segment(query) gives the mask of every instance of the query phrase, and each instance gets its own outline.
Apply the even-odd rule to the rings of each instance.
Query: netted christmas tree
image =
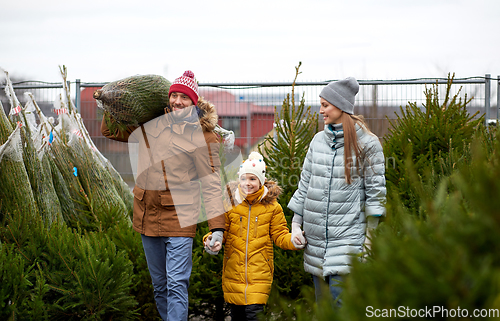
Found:
[[[46,118],[36,103],[35,97],[30,93],[25,93],[28,102],[23,107],[17,97],[7,71],[5,91],[10,102],[11,107],[8,120],[2,107],[0,118],[0,132],[2,147],[1,177],[12,184],[2,184],[1,191],[0,211],[3,220],[5,214],[41,215],[47,223],[63,220],[74,228],[78,225],[92,229],[98,229],[101,215],[114,211],[131,219],[133,203],[133,196],[128,186],[111,164],[98,150],[91,139],[71,99],[67,79],[67,71],[64,65],[61,69],[64,91],[55,110],[58,116],[57,123]],[[18,165],[19,161],[23,163],[24,171]],[[26,174],[28,178],[28,183],[23,179]],[[32,189],[29,194],[27,188]],[[37,211],[32,210],[33,205]]]
[[[5,91],[10,101],[11,106],[10,115],[11,124],[19,128],[21,140],[12,150],[10,154],[22,153],[21,159],[24,163],[25,171],[29,179],[29,185],[31,188],[35,206],[37,206],[37,212],[50,224],[61,219],[61,209],[58,198],[53,186],[49,164],[42,161],[44,152],[41,148],[41,143],[37,135],[37,131],[33,113],[29,104],[24,109],[16,96],[7,72],[4,71],[6,78],[6,84]],[[10,191],[16,198],[11,201],[17,204],[22,204],[31,199],[28,195],[20,194],[16,191]],[[23,171],[17,167],[16,172],[11,172],[12,177],[19,176],[24,176]],[[16,162],[20,159],[19,158],[5,158],[5,162],[9,160]],[[7,184],[4,188],[12,190],[13,186]],[[11,141],[11,144],[16,144],[17,139]],[[22,215],[29,215],[29,211],[22,213]]]
[[[129,255],[141,249],[139,234],[126,240],[118,248],[112,240],[119,240],[118,233],[130,236],[133,195],[116,171],[95,147],[71,101],[66,79],[66,70],[63,66],[61,70],[65,89],[56,109],[58,116],[56,123],[47,119],[38,106],[33,95],[27,92],[27,103],[22,106],[16,96],[11,81],[7,79],[6,92],[11,102],[10,121],[0,103],[0,245],[0,279],[2,283],[0,294],[0,315],[7,320],[109,320],[113,319],[130,320],[138,317],[134,290],[144,281],[136,277]],[[145,257],[133,258],[138,260],[137,265],[147,272]]]
[[[92,141],[88,132],[85,127],[81,118],[70,98],[69,88],[65,85],[65,93],[56,112],[58,116],[58,124],[54,129],[53,154],[62,174],[70,182],[70,186],[78,200],[78,204],[83,205],[84,209],[81,213],[82,222],[95,222],[99,224],[100,217],[113,210],[120,215],[131,217],[133,196],[129,188],[124,188],[125,184],[108,160],[103,157]],[[66,85],[67,70],[63,65],[60,72]]]
[[[6,218],[12,216],[25,215],[31,217],[38,215],[38,211],[28,175],[24,166],[22,150],[21,128],[18,127],[7,136],[5,136],[12,128],[8,120],[0,103],[0,126],[2,133],[0,139],[0,180],[3,184],[0,184],[0,223],[4,224]]]
[[[121,128],[128,126],[137,126],[164,114],[166,109],[169,105],[169,99],[168,94],[171,83],[163,77],[158,75],[136,75],[108,83],[100,89],[95,91],[93,96],[96,100],[99,108],[103,109],[108,128],[113,132],[117,125]],[[111,119],[115,120],[112,123]]]

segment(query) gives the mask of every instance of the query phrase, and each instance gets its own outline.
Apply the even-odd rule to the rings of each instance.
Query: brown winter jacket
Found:
[[[261,200],[251,205],[245,200],[241,202],[237,188],[237,182],[232,182],[228,185],[234,199],[232,203],[236,205],[226,212],[226,230],[224,234],[224,254],[222,284],[225,302],[238,305],[266,304],[270,293],[273,280],[274,264],[274,258],[273,242],[282,249],[295,250],[282,208],[276,199],[282,191],[274,181],[266,181],[264,185],[266,188]],[[205,240],[211,233],[204,236]]]
[[[191,117],[176,120],[171,112],[156,118],[136,128],[131,127],[111,133],[104,120],[101,126],[101,133],[108,138],[129,143],[130,151],[136,150],[137,174],[134,191],[133,229],[146,236],[159,237],[194,237],[196,232],[196,223],[207,218],[200,217],[201,207],[201,190],[203,194],[205,208],[210,230],[224,229],[224,221],[221,186],[219,171],[220,166],[219,153],[219,139],[213,131],[218,120],[215,108],[211,103],[200,98],[198,106],[204,114],[199,120],[193,107]]]

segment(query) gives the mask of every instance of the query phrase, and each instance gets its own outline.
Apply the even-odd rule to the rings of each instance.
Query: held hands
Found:
[[[371,234],[372,230],[371,229],[367,229],[365,240],[363,246],[364,251],[365,253],[369,253],[371,250],[371,241],[372,237]]]
[[[296,249],[303,249],[305,246],[307,242],[304,236],[304,232],[300,229],[300,224],[296,222],[292,222],[292,231],[291,240]]]
[[[204,244],[206,252],[212,255],[217,255],[221,248],[222,248],[223,232],[221,231],[216,231],[211,234],[213,235],[208,236]]]
[[[361,262],[366,262],[371,252],[371,229],[367,229],[365,240],[363,245],[363,249],[361,255],[361,259],[360,257]]]
[[[379,220],[379,216],[368,216],[367,219],[367,226],[365,240],[363,246],[363,250],[361,254],[361,261],[364,262],[366,261],[367,257],[371,254],[372,238],[373,231],[377,228]]]

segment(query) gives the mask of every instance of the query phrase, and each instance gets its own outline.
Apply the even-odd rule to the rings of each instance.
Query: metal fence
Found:
[[[199,83],[200,94],[215,105],[219,116],[219,124],[223,127],[234,131],[237,145],[246,153],[257,148],[266,136],[272,134],[275,110],[280,111],[284,98],[291,93],[292,83],[270,83]],[[388,132],[390,125],[389,121],[395,119],[400,112],[400,107],[404,107],[410,102],[422,108],[425,103],[425,90],[437,85],[441,100],[445,97],[447,79],[427,78],[421,79],[391,80],[359,80],[360,90],[356,98],[355,113],[363,115],[372,131],[382,139]],[[95,90],[101,87],[106,83],[87,83],[77,80],[70,84],[75,103],[94,142],[104,156],[108,158],[126,181],[133,182],[132,172],[128,158],[127,144],[113,141],[103,137],[100,132],[102,116],[92,95]],[[487,119],[499,119],[498,101],[500,101],[500,76],[493,80],[487,73],[484,77],[475,77],[454,79],[450,94],[454,96],[457,92],[462,99],[473,98],[468,107],[469,113],[473,114],[477,111]],[[46,115],[55,117],[52,111],[55,102],[59,101],[62,90],[62,83],[28,82],[14,83],[15,92],[23,104],[26,100],[23,93],[27,91],[33,93],[38,103]],[[296,82],[294,99],[296,106],[304,98],[306,106],[310,106],[312,112],[318,114],[319,110],[319,92],[329,81],[321,82]],[[10,109],[9,102],[1,90],[0,98],[6,110]]]

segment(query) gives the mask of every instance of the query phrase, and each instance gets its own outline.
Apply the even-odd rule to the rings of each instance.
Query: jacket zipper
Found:
[[[249,238],[251,211],[251,206],[249,203],[249,208],[248,217],[247,222],[248,220],[247,232],[246,241],[245,260],[245,282],[246,284],[244,293],[245,299],[245,304],[247,304],[247,299],[248,279],[248,252]]]
[[[335,149],[333,157],[332,162],[330,177],[328,188],[327,208],[326,217],[326,233],[325,252],[328,247],[328,222],[329,210],[331,191],[331,186],[333,174],[334,167],[334,163],[337,152],[337,149],[333,148]]]
[[[242,235],[242,216],[240,216],[240,222],[239,237],[243,236]]]
[[[254,238],[258,237],[257,236],[257,232],[258,220],[258,215],[255,219],[254,234]]]

